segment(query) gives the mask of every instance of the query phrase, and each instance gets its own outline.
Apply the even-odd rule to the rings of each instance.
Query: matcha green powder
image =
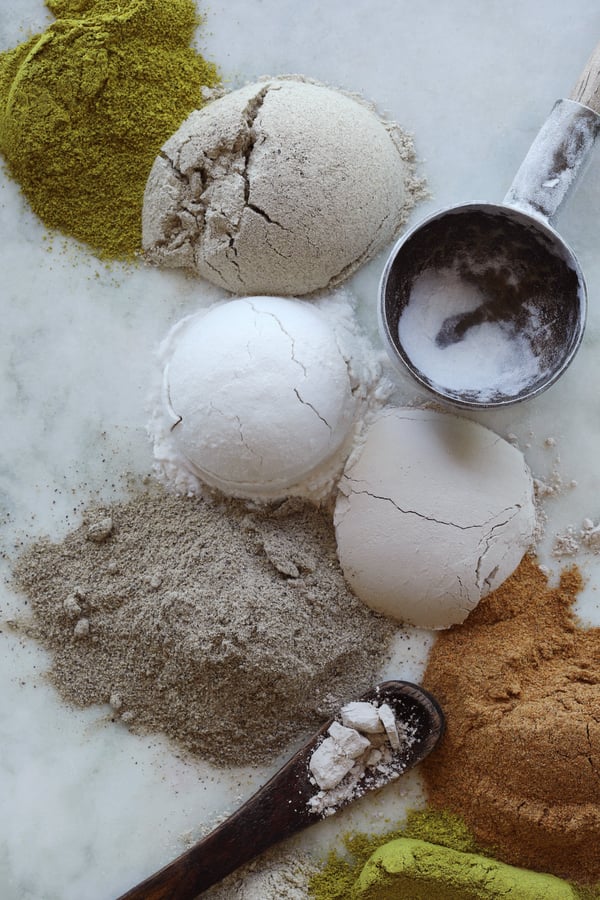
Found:
[[[511,867],[495,861],[482,853],[464,822],[451,813],[439,810],[411,811],[403,828],[384,835],[349,834],[344,837],[344,853],[331,852],[324,866],[311,878],[309,894],[311,900],[414,900],[487,900],[498,897],[510,897],[516,900],[596,900],[600,895],[600,886],[586,886],[571,884],[554,877]]]
[[[0,54],[0,147],[12,176],[18,181],[30,205],[44,223],[88,244],[101,258],[131,258],[139,249],[141,241],[141,208],[148,173],[161,146],[193,109],[203,106],[202,87],[212,87],[219,82],[217,69],[190,46],[199,20],[193,0],[45,0],[56,19],[43,34],[32,37],[16,49]]]

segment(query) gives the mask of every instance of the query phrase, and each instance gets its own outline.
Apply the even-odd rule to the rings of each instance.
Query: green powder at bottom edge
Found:
[[[311,878],[309,895],[312,900],[348,900],[353,897],[365,898],[354,893],[354,888],[368,859],[384,845],[394,840],[407,838],[436,845],[436,849],[447,848],[463,854],[472,854],[489,858],[488,854],[481,849],[467,826],[458,816],[445,810],[430,808],[410,811],[403,827],[381,835],[358,833],[348,833],[343,838],[345,854],[332,851],[321,869]],[[580,900],[600,900],[600,886],[590,886],[572,885],[559,879],[552,879],[572,892],[562,895]],[[415,900],[421,895],[405,892],[400,895],[405,900]],[[445,897],[442,884],[440,897]],[[430,892],[428,897],[436,897]]]
[[[510,866],[479,855],[454,850],[434,844],[409,838],[400,838],[383,845],[367,861],[352,889],[351,896],[361,900],[461,900],[493,900],[500,897],[513,897],[519,900],[575,900],[576,894],[567,883],[555,877]]]

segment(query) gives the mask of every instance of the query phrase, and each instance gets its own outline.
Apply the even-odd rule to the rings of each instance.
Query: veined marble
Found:
[[[205,54],[217,62],[229,87],[265,74],[300,73],[363,95],[413,133],[432,197],[415,210],[413,221],[435,208],[470,200],[500,201],[553,101],[568,94],[600,34],[600,12],[593,0],[489,0],[424,1],[365,0],[291,3],[275,1],[214,0],[198,7],[207,18],[197,41]],[[29,210],[16,185],[0,173],[0,301],[3,319],[0,335],[2,446],[0,457],[0,521],[4,577],[23,535],[62,534],[76,523],[80,509],[92,496],[115,497],[124,489],[124,475],[149,471],[152,451],[145,430],[149,385],[156,376],[153,354],[158,341],[178,318],[224,294],[180,273],[101,263],[68,239],[49,234]],[[205,827],[252,792],[275,769],[222,772],[182,758],[163,738],[137,738],[110,721],[108,707],[77,711],[63,705],[44,678],[48,657],[35,645],[1,627],[0,642],[0,897],[4,900],[110,900],[181,852]],[[540,554],[555,573],[563,563],[549,553],[557,534],[587,518],[600,520],[600,152],[597,148],[584,180],[558,220],[559,230],[576,251],[587,278],[590,306],[586,337],[574,363],[558,384],[532,402],[507,410],[471,415],[502,435],[514,435],[538,478],[558,472],[566,488],[543,502],[548,521]],[[421,801],[418,773],[403,780],[404,798],[386,791],[308,832],[297,842],[317,852],[353,825],[386,828],[385,818]],[[41,0],[0,1],[0,50],[12,47],[50,21]],[[377,343],[376,296],[384,255],[359,272],[347,285],[358,299],[360,321]],[[432,636],[415,631],[412,640],[399,643],[396,663],[381,674],[418,679]],[[575,557],[589,581],[578,608],[587,622],[600,624],[600,557],[588,552]],[[1,583],[0,619],[22,612],[22,600]],[[411,381],[398,382],[397,399],[412,399],[418,394]]]

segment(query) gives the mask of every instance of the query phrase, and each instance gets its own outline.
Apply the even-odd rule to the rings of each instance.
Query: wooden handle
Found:
[[[309,780],[308,761],[319,738],[332,723],[330,719],[304,747],[234,814],[205,838],[162,869],[119,897],[118,900],[192,900],[235,870],[278,842],[313,824],[317,819],[309,810],[307,803],[315,789]]]
[[[600,44],[598,44],[592,53],[575,86],[571,92],[570,99],[574,100],[590,108],[599,115],[600,113]]]
[[[119,897],[118,900],[192,900],[236,869],[278,842],[315,823],[320,818],[309,809],[308,802],[316,790],[309,771],[309,762],[314,750],[333,722],[330,718],[272,778],[237,811],[205,838],[162,869]],[[416,765],[435,747],[444,730],[444,716],[436,700],[425,690],[409,682],[386,681],[365,694],[361,700],[390,703],[400,721],[414,722],[415,738],[402,752],[399,774]],[[351,793],[336,809],[352,801]],[[364,790],[374,790],[378,785],[376,780]]]

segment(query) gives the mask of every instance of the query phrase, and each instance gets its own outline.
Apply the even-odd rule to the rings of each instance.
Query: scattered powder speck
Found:
[[[15,562],[14,584],[28,597],[34,618],[20,625],[50,650],[52,659],[50,677],[65,700],[76,705],[110,704],[111,715],[135,729],[164,732],[182,747],[220,764],[258,763],[270,758],[294,739],[334,714],[341,704],[373,686],[395,629],[391,623],[367,609],[347,588],[338,563],[331,514],[295,500],[255,512],[234,501],[217,502],[169,494],[153,483],[121,503],[88,509],[81,526],[58,544],[44,538],[26,549]]]
[[[556,535],[552,549],[552,555],[555,557],[573,556],[577,554],[580,548],[580,544],[575,530],[572,526],[568,526],[563,533]]]
[[[310,882],[317,870],[317,864],[307,853],[293,852],[285,845],[263,854],[260,858],[239,869],[216,886],[207,891],[205,896],[214,900],[306,900],[310,896],[309,889]]]
[[[581,551],[586,551],[595,554],[600,554],[600,523],[595,523],[591,518],[585,517],[578,529],[572,525],[567,526],[564,531],[556,536],[552,550],[553,556],[557,557],[574,556]]]

